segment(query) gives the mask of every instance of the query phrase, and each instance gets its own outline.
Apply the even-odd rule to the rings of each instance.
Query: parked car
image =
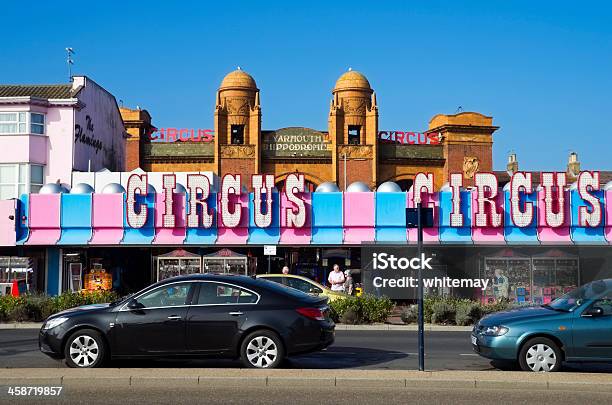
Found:
[[[314,296],[322,296],[326,297],[331,301],[341,298],[345,298],[349,295],[335,291],[333,291],[317,282],[306,277],[298,275],[286,274],[261,274],[256,277],[261,278],[291,287]]]
[[[547,304],[537,307],[529,307],[490,314],[482,319],[474,326],[471,338],[474,351],[484,357],[497,360],[509,360],[518,361],[522,369],[528,371],[559,371],[563,362],[612,362],[612,278],[588,283]]]
[[[98,367],[110,358],[127,358],[181,356],[189,357],[206,356],[240,358],[246,367],[275,368],[289,355],[320,350],[333,343],[335,326],[329,315],[326,297],[316,297],[261,279],[231,275],[197,274],[166,279],[131,296],[113,303],[83,306],[58,313],[50,317],[44,322],[39,335],[39,350],[52,357],[65,359],[69,367]]]

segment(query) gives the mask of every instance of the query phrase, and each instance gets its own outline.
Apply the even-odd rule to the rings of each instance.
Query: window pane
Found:
[[[17,133],[17,124],[0,124],[0,133]]]
[[[19,122],[24,123],[26,122],[26,113],[22,112],[23,113],[19,113]]]
[[[23,194],[27,193],[25,184],[19,184],[18,187],[18,193],[16,197],[20,197]]]
[[[44,116],[43,114],[33,113],[31,115],[31,122],[33,123],[40,124],[44,124]]]
[[[31,124],[31,132],[35,134],[44,134],[44,125],[36,124]]]
[[[38,193],[39,191],[42,187],[42,185],[31,185],[30,192],[31,193]]]
[[[182,283],[180,284],[173,284],[159,288],[145,294],[138,298],[138,302],[142,304],[147,308],[172,306],[185,305],[185,304],[190,287],[192,283]]]
[[[201,305],[205,304],[210,305],[221,304],[244,303],[253,303],[257,301],[257,296],[247,291],[224,284],[212,283],[200,283],[200,290],[197,303]]]
[[[17,120],[17,114],[15,113],[0,113],[0,122],[5,121],[12,122],[16,122]]]
[[[31,183],[36,184],[43,184],[43,166],[33,165],[31,167]]]
[[[26,133],[26,124],[24,123],[20,123],[19,126],[19,131],[17,132],[22,133]]]
[[[27,175],[27,164],[19,164],[19,171],[18,182],[21,183],[26,183]]]
[[[0,199],[4,200],[5,199],[15,198],[16,197],[15,192],[15,186],[13,185],[0,185]]]
[[[0,183],[5,184],[14,184],[16,179],[16,166],[14,165],[6,165],[4,166],[0,166]]]

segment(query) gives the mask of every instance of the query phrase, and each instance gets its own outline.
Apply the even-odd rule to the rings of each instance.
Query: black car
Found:
[[[168,357],[172,356],[241,358],[245,366],[257,368],[275,368],[289,355],[320,350],[333,343],[335,325],[330,318],[326,298],[315,297],[270,281],[243,276],[203,274],[166,279],[131,296],[113,303],[83,306],[58,313],[48,318],[40,330],[39,343],[40,351],[54,358],[65,358],[69,367],[100,367],[108,358]]]

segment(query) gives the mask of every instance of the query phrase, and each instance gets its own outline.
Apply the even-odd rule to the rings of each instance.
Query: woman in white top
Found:
[[[336,263],[333,267],[333,271],[329,273],[328,280],[331,286],[331,290],[340,292],[344,291],[344,287],[345,277],[343,273],[340,270],[339,266]]]

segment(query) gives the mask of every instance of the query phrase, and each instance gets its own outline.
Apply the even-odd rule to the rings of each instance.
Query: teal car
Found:
[[[558,371],[561,367],[562,362],[612,362],[612,279],[605,279],[586,284],[547,304],[537,307],[528,307],[490,314],[482,318],[474,327],[471,335],[472,345],[475,352],[482,356],[494,360],[517,361],[524,371],[547,372]]]

